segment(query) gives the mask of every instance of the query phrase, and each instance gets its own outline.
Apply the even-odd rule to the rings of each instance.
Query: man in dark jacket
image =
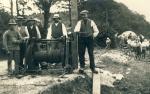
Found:
[[[80,12],[82,19],[78,21],[74,31],[79,33],[78,42],[78,50],[79,56],[80,68],[79,72],[82,73],[84,72],[85,62],[85,58],[84,58],[86,47],[88,50],[88,51],[90,62],[90,67],[92,72],[94,73],[98,73],[99,72],[95,70],[94,53],[93,55],[94,45],[94,37],[96,37],[99,32],[99,31],[94,21],[88,18],[88,11],[86,10],[84,10]]]
[[[20,47],[21,37],[18,31],[17,30],[17,24],[14,19],[10,19],[9,23],[10,29],[6,31],[3,35],[3,44],[6,51],[9,56],[8,59],[8,72],[11,73],[12,71],[12,60],[16,61],[15,62],[15,74],[18,74],[19,72],[20,55]]]

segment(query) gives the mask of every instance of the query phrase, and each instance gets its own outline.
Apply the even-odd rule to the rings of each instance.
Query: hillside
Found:
[[[83,4],[82,3],[82,8],[86,9],[90,11],[90,17],[94,19],[97,23],[99,27],[109,25],[109,27],[113,28],[116,31],[120,33],[121,33],[127,30],[132,30],[138,33],[143,33],[141,34],[147,35],[147,34],[150,29],[150,25],[144,18],[144,16],[137,13],[135,13],[130,10],[124,5],[120,3],[118,3],[112,0],[88,0],[87,3]],[[83,6],[84,4],[84,8]]]
[[[106,31],[99,35],[98,40],[103,42],[98,43],[100,44],[106,44],[104,43],[103,43],[106,38],[106,36],[109,36],[113,38],[113,34],[118,32],[120,34],[125,31],[133,31],[137,33],[138,34],[142,34],[148,38],[149,38],[150,32],[150,23],[149,23],[145,20],[144,16],[137,13],[133,12],[130,10],[124,5],[120,3],[118,3],[112,0],[89,0],[86,2],[81,4],[79,11],[83,10],[81,9],[85,9],[89,10],[90,16],[90,18],[94,19],[97,24],[99,28],[99,30],[104,31]],[[100,46],[104,46],[106,45],[102,45]]]

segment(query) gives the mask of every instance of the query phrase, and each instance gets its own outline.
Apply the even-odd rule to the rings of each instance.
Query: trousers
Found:
[[[18,69],[20,69],[24,67],[24,63],[23,60],[25,57],[26,50],[27,46],[25,42],[24,42],[20,44],[20,66],[22,66]]]
[[[14,50],[10,51],[10,53],[8,57],[8,70],[9,72],[12,71],[12,60],[16,61],[15,62],[15,74],[18,74],[19,73],[19,69],[20,59],[20,50]]]
[[[87,48],[90,61],[90,68],[93,69],[95,68],[94,56],[93,52],[94,48],[94,42],[93,37],[79,37],[78,40],[78,51],[79,57],[80,67],[83,68],[85,67],[85,54],[86,48]]]

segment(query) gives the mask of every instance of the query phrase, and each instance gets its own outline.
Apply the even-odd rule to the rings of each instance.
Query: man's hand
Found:
[[[29,39],[26,38],[24,38],[20,40],[22,42],[20,43],[24,43]]]
[[[21,40],[14,40],[13,43],[18,44],[22,43],[21,42]]]
[[[98,34],[94,33],[93,32],[93,37],[96,38]]]

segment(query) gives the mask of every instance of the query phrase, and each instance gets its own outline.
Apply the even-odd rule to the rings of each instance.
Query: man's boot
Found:
[[[98,71],[94,68],[95,69],[91,69],[92,73],[98,74]]]
[[[80,74],[84,74],[85,72],[84,73],[84,68],[80,68],[79,71]]]
[[[12,65],[11,61],[8,61],[8,74],[12,74]]]

